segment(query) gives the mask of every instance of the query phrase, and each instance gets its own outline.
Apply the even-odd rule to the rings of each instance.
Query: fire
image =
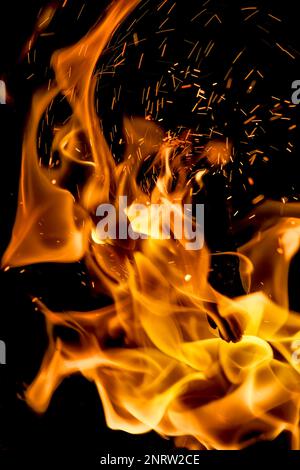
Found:
[[[216,142],[209,143],[205,148],[205,154],[208,160],[211,164],[218,164],[216,165],[224,164],[222,165],[227,164],[230,159],[231,153],[231,147],[228,141],[224,143],[225,142],[214,141]]]
[[[119,196],[127,196],[130,204],[183,204],[192,202],[194,184],[202,188],[204,171],[199,171],[191,177],[187,160],[191,152],[189,140],[167,136],[150,120],[139,119],[123,122],[127,145],[122,163],[116,163],[103,134],[95,109],[96,63],[114,32],[138,4],[140,0],[119,0],[112,3],[103,20],[75,45],[56,52],[51,59],[55,77],[50,88],[40,90],[34,97],[24,138],[18,209],[11,241],[2,260],[3,267],[14,267],[43,262],[73,262],[84,259],[99,293],[111,297],[111,305],[91,312],[52,312],[38,299],[33,300],[45,317],[49,342],[39,373],[24,394],[28,403],[37,413],[45,412],[55,390],[66,376],[78,372],[97,385],[108,427],[136,434],[154,430],[161,435],[174,437],[176,444],[201,449],[241,449],[258,440],[275,438],[285,430],[291,435],[291,448],[299,450],[300,361],[295,360],[295,345],[300,338],[300,316],[288,309],[288,274],[290,262],[300,247],[300,220],[297,216],[298,206],[286,204],[284,214],[274,205],[261,205],[271,214],[269,226],[260,225],[256,236],[236,253],[227,253],[238,258],[245,295],[232,299],[216,291],[208,281],[212,256],[206,246],[196,251],[186,250],[186,240],[148,238],[143,240],[97,240],[95,213],[99,204],[111,203],[117,207]],[[59,95],[65,97],[73,111],[69,120],[54,131],[49,165],[43,165],[37,144],[40,123]],[[203,155],[214,165],[225,165],[231,154],[231,144],[217,141],[207,145]],[[87,177],[75,195],[65,185],[65,178],[78,166]],[[77,331],[79,344],[71,345],[53,334],[57,324]],[[148,157],[153,157],[145,188],[138,181],[138,174]],[[109,346],[108,338],[118,339],[118,346]],[[158,175],[153,185],[152,173]]]

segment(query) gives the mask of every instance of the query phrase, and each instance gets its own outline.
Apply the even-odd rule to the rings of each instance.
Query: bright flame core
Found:
[[[190,202],[192,181],[182,162],[190,147],[176,139],[165,138],[153,122],[141,119],[124,121],[127,149],[122,163],[116,164],[103,135],[95,109],[94,98],[96,79],[94,71],[99,57],[118,26],[138,4],[140,0],[120,0],[112,3],[103,21],[75,45],[56,52],[51,60],[56,79],[49,90],[43,89],[35,95],[24,138],[18,210],[11,242],[3,258],[3,266],[19,266],[44,262],[74,262],[83,258],[97,282],[96,289],[112,298],[112,305],[95,311],[59,313],[50,311],[41,302],[35,300],[46,319],[49,345],[37,377],[26,391],[26,401],[37,412],[45,411],[55,390],[65,377],[78,371],[95,383],[102,401],[108,427],[134,433],[143,433],[153,429],[162,435],[175,436],[177,445],[187,444],[193,448],[222,449],[240,449],[260,439],[273,439],[284,431],[290,432],[292,448],[299,449],[300,361],[296,361],[292,346],[300,337],[300,316],[290,311],[288,304],[288,274],[290,261],[299,249],[300,218],[274,217],[271,227],[260,230],[259,236],[230,255],[239,257],[241,278],[247,295],[233,299],[220,294],[208,282],[211,256],[207,248],[194,252],[185,249],[185,240],[169,240],[116,241],[98,244],[93,240],[95,208],[102,203],[116,203],[119,196],[127,195],[131,203],[158,203],[163,200],[172,204]],[[71,118],[54,133],[52,151],[59,152],[60,166],[45,169],[40,162],[37,146],[39,123],[59,94],[64,96],[72,109]],[[156,187],[147,195],[136,181],[143,161],[155,153],[153,167],[160,169]],[[78,198],[62,187],[63,178],[74,166],[89,167],[89,175]],[[206,146],[207,157],[215,164],[226,163],[230,156],[230,146],[219,142]],[[78,332],[81,344],[73,347],[53,335],[55,325],[64,325]],[[88,145],[89,159],[80,158],[76,149],[82,138]],[[105,339],[122,335],[123,347],[106,347]]]

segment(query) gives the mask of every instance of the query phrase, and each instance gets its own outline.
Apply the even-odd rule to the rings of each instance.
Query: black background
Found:
[[[102,301],[92,295],[89,289],[82,289],[81,280],[88,280],[88,274],[82,274],[84,267],[80,262],[75,265],[44,265],[28,267],[22,275],[18,269],[0,273],[1,298],[0,337],[7,344],[7,366],[0,366],[0,461],[18,459],[24,462],[60,461],[61,457],[70,462],[83,458],[93,463],[107,453],[125,455],[172,451],[173,443],[152,433],[142,436],[132,436],[106,428],[100,401],[94,386],[78,376],[67,378],[56,392],[46,413],[40,416],[32,412],[21,398],[24,384],[31,382],[37,372],[47,343],[42,316],[33,309],[30,297],[37,294],[53,309],[86,309],[98,307]],[[261,66],[265,73],[265,79],[252,100],[261,99],[268,108],[272,95],[289,99],[291,95],[291,82],[300,78],[300,56],[295,51],[300,48],[295,0],[288,0],[284,2],[260,1],[247,2],[232,0],[212,1],[210,8],[219,13],[223,20],[221,26],[203,29],[198,25],[191,27],[190,18],[201,9],[202,1],[177,1],[177,13],[173,17],[176,31],[170,37],[167,61],[185,63],[187,55],[183,39],[206,41],[210,38],[217,40],[216,52],[202,66],[208,70],[207,84],[217,81],[229,67],[235,52],[246,46],[247,53],[236,71],[236,85],[227,102],[215,115],[219,128],[234,141],[238,158],[242,159],[245,151],[241,143],[242,123],[234,109],[237,100],[242,103],[245,96],[242,77],[252,64]],[[78,22],[77,17],[83,2],[69,0],[64,15],[58,14],[51,29],[56,35],[37,41],[38,58],[34,70],[20,58],[24,45],[32,33],[40,8],[47,2],[34,0],[23,2],[11,0],[1,7],[0,76],[8,84],[9,104],[0,106],[0,169],[1,209],[0,250],[2,254],[9,241],[16,209],[20,163],[22,133],[32,94],[45,80],[45,71],[53,51],[75,42],[92,26],[107,2],[89,0]],[[242,189],[243,179],[234,166],[235,180],[231,189],[234,195],[231,213],[238,209],[243,214],[250,210],[250,200],[259,193],[275,199],[298,195],[300,182],[298,170],[299,145],[297,136],[293,135],[294,151],[286,152],[286,146],[289,136],[285,127],[268,126],[265,136],[260,138],[259,145],[272,155],[268,165],[259,162],[250,171],[256,182],[254,189]],[[146,44],[146,64],[140,74],[136,74],[131,64],[141,56],[133,52],[122,69],[112,81],[103,82],[101,86],[104,93],[101,109],[107,133],[112,122],[121,123],[124,111],[130,115],[143,115],[138,94],[145,82],[153,84],[168,66],[158,59],[152,20],[146,17],[138,32],[153,40]],[[228,230],[229,218],[225,198],[227,194],[222,175],[213,175],[207,177],[207,240],[213,250],[235,248],[235,242]],[[175,106],[163,116],[165,130],[179,126],[197,128],[199,117],[191,116],[190,95],[174,95]],[[287,438],[283,435],[271,443],[261,443],[239,454],[250,460],[263,451],[269,453],[287,449]],[[229,295],[239,293],[241,288],[233,266],[224,263],[216,267],[226,279],[221,286]],[[292,267],[290,287],[292,307],[299,310],[297,264],[296,260]],[[121,82],[124,88],[119,108],[113,112],[109,111],[112,87]],[[261,10],[260,17],[245,23],[241,7],[255,5]],[[274,45],[276,41],[289,47],[295,52],[296,60],[291,60]],[[283,22],[268,22],[267,12],[283,18]],[[296,108],[292,117],[294,123],[299,119],[299,112]],[[210,122],[201,120],[201,127],[209,128]],[[113,148],[118,159],[122,149]],[[269,30],[268,34],[258,27],[258,23]],[[229,458],[218,454],[215,461]],[[26,79],[33,71],[36,76],[31,80]],[[246,240],[249,232],[238,236]],[[271,145],[279,148],[272,154]],[[218,284],[219,275],[213,280]],[[210,458],[204,455],[203,462]],[[230,124],[222,128],[225,121]]]

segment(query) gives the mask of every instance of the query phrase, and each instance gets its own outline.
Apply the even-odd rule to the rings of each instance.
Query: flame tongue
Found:
[[[207,248],[188,252],[185,238],[157,240],[151,231],[148,239],[136,241],[118,240],[99,242],[95,235],[95,208],[102,202],[113,202],[118,209],[118,196],[129,196],[129,221],[134,222],[130,209],[133,203],[178,205],[180,213],[184,202],[191,202],[192,182],[183,162],[190,150],[188,140],[164,138],[160,129],[151,122],[138,119],[123,122],[128,143],[123,163],[115,163],[100,127],[94,104],[95,78],[94,71],[97,61],[117,27],[138,4],[138,0],[120,0],[113,3],[104,20],[76,45],[55,53],[52,60],[56,83],[48,90],[42,90],[35,96],[24,139],[18,211],[11,242],[3,258],[5,267],[44,262],[72,262],[84,258],[96,283],[95,288],[112,298],[111,306],[90,312],[52,312],[39,301],[35,300],[46,319],[49,345],[38,375],[26,391],[27,402],[38,412],[45,411],[55,390],[65,377],[78,371],[95,383],[102,401],[108,426],[133,433],[142,433],[154,429],[160,434],[176,437],[179,446],[184,442],[192,448],[239,449],[259,439],[273,439],[285,430],[291,434],[292,448],[299,448],[300,361],[295,360],[300,337],[300,316],[288,310],[287,289],[289,263],[299,248],[299,218],[285,218],[262,231],[258,237],[239,249],[240,272],[247,295],[234,299],[222,295],[209,285],[210,255]],[[72,116],[57,132],[53,139],[53,149],[60,154],[60,166],[43,167],[37,146],[40,120],[49,110],[58,94],[64,95],[72,109]],[[64,177],[76,165],[90,170],[78,197],[63,186]],[[213,163],[226,164],[230,156],[230,146],[219,142],[206,147],[207,156]],[[78,332],[78,345],[72,346],[53,334],[56,325],[63,325]],[[150,171],[158,174],[154,184],[147,179],[146,190],[138,182],[138,173],[150,156],[154,156]],[[78,156],[78,145],[84,141],[87,155]],[[195,174],[195,181],[201,188],[203,172]],[[147,232],[144,223],[136,226],[136,231]],[[111,346],[111,338],[118,346]]]

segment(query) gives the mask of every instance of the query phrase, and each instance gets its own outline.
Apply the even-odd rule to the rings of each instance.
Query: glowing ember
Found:
[[[204,154],[210,163],[219,165],[223,165],[227,163],[228,163],[229,160],[231,155],[231,146],[227,141],[226,143],[215,141],[217,142],[212,142],[210,143],[205,147]]]

